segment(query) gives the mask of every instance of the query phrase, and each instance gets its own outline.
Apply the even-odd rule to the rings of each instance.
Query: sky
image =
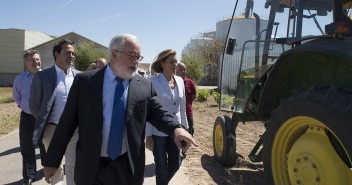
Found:
[[[190,41],[201,33],[216,30],[216,23],[221,19],[232,15],[237,0],[129,0],[62,0],[0,0],[1,4],[0,9],[0,29],[7,29],[12,28],[36,31],[40,31],[53,36],[60,36],[71,32],[75,32],[94,41],[107,47],[111,39],[116,35],[123,33],[129,33],[137,36],[142,46],[142,51],[141,55],[144,56],[142,63],[152,63],[159,52],[168,49],[173,49],[177,51],[177,56],[179,60],[183,49]],[[263,8],[266,0],[255,0],[254,9],[258,15],[268,19],[268,9]],[[239,0],[235,15],[239,15],[244,12],[246,0]],[[316,29],[314,24],[311,19],[309,23],[310,30]],[[282,16],[281,18],[287,20],[287,17]],[[283,25],[280,27],[284,28],[287,26]]]
[[[196,37],[200,33],[215,30],[217,20],[225,16],[231,16],[235,5],[235,0],[158,0],[95,0],[33,0],[29,1],[25,0],[0,0],[1,4],[0,9],[0,29],[7,29],[12,28],[36,31],[40,31],[50,35],[60,36],[70,32],[75,32],[108,47],[111,38],[120,33],[129,33],[137,36],[142,46],[142,51],[141,55],[145,57],[142,63],[152,63],[158,53],[166,49],[176,49],[179,58],[182,50],[192,38]],[[246,2],[244,0],[240,0],[242,4]]]

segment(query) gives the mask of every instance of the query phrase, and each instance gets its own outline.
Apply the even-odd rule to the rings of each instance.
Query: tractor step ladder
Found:
[[[260,135],[260,138],[248,156],[251,162],[261,162],[262,160],[262,156],[263,148],[262,146],[263,142],[263,138],[265,134],[265,133],[262,135]]]

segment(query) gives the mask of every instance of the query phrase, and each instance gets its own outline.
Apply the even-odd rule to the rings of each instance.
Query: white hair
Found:
[[[111,56],[113,48],[114,49],[120,50],[121,46],[125,43],[125,40],[129,38],[133,40],[138,43],[138,40],[136,36],[129,34],[124,33],[122,34],[116,35],[116,36],[112,38],[109,45],[107,58],[108,64],[111,60]]]

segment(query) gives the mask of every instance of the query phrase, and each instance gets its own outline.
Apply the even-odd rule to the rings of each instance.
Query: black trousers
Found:
[[[126,153],[117,158],[116,160],[111,160],[110,158],[106,157],[101,157],[100,160],[95,181],[92,185],[142,185],[143,183],[143,177],[140,183],[138,178],[134,178],[131,169],[128,158],[128,154]]]
[[[23,178],[29,179],[35,179],[36,171],[36,163],[35,146],[32,141],[35,124],[35,118],[30,114],[28,114],[22,111],[20,115],[20,124],[19,131],[20,145],[20,149],[22,157],[22,174]],[[41,155],[42,164],[43,164],[45,153],[45,149],[42,143],[40,142],[39,146]]]
[[[193,116],[187,116],[187,120],[189,127],[188,131],[193,137],[194,131],[194,125],[193,127],[194,123],[193,120]]]

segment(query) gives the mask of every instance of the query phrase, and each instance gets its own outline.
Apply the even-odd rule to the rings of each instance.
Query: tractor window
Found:
[[[233,17],[227,41],[227,46],[224,53],[221,57],[221,75],[220,80],[221,104],[220,106],[222,110],[231,111],[242,113],[246,111],[256,111],[254,89],[260,90],[260,85],[265,80],[268,70],[276,61],[282,52],[308,41],[302,38],[307,37],[325,35],[325,25],[330,24],[333,20],[332,5],[331,0],[319,0],[303,1],[293,0],[291,1],[280,1],[286,3],[278,4],[273,1],[268,1],[265,5],[266,8],[258,6],[251,7],[256,9],[250,11],[252,14],[245,13],[241,15]],[[226,23],[219,21],[219,27]],[[277,38],[284,42],[276,42]]]

